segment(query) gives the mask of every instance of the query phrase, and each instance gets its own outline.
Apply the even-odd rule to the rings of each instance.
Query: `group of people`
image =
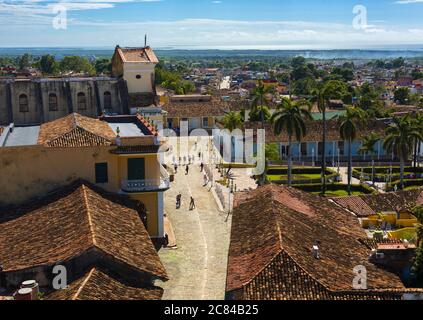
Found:
[[[176,209],[180,209],[182,204],[182,194],[178,194],[176,198]],[[191,211],[195,209],[196,207],[194,198],[191,195],[190,199],[189,210]]]

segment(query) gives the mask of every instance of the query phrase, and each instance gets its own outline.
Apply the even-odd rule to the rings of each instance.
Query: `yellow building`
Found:
[[[141,115],[125,116],[104,116],[97,120],[74,113],[63,118],[38,126],[16,127],[10,126],[5,128],[0,136],[0,162],[2,170],[0,170],[0,207],[19,205],[31,199],[45,195],[58,187],[79,179],[84,179],[99,186],[108,191],[127,195],[132,198],[143,202],[147,210],[147,230],[152,238],[160,238],[164,237],[163,216],[164,209],[163,200],[164,193],[169,187],[169,177],[167,171],[160,163],[158,157],[161,148],[156,129]]]

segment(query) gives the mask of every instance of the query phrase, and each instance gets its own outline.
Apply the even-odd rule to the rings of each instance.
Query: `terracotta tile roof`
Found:
[[[97,146],[106,146],[111,145],[116,135],[106,122],[101,121],[97,119],[86,117],[76,113],[73,113],[67,116],[48,123],[42,124],[40,130],[37,144],[49,147],[74,147]]]
[[[369,290],[392,289],[405,290],[398,276],[372,265],[368,260],[371,250],[359,240],[366,237],[356,218],[348,212],[326,199],[306,193],[296,189],[272,185],[268,185],[253,191],[236,194],[231,233],[226,291],[229,292],[240,289],[250,291],[245,297],[275,299],[292,298],[316,299],[320,297],[329,297],[334,298],[346,291],[353,291],[352,282],[355,276],[352,269],[358,265],[364,265],[367,269],[367,283]],[[320,259],[316,259],[312,253],[312,247],[317,244],[319,248]]]
[[[216,98],[212,98],[211,101],[201,102],[170,102],[164,106],[163,105],[163,110],[167,112],[167,117],[174,117],[187,118],[194,117],[223,116],[227,113],[231,111],[240,111],[243,107],[241,103],[237,102],[229,102],[220,100]]]
[[[44,300],[161,300],[163,293],[163,289],[156,287],[147,288],[145,287],[133,287],[132,285],[124,283],[108,275],[104,271],[94,268],[79,279],[70,284],[68,288],[63,290],[59,290],[47,295]]]
[[[166,272],[154,248],[138,212],[135,208],[140,205],[122,196],[112,195],[83,181],[78,181],[70,186],[63,188],[43,199],[30,203],[26,207],[22,207],[15,217],[0,224],[0,261],[4,272],[16,271],[39,266],[47,266],[72,259],[94,248],[142,273],[147,273],[158,278],[167,279]]]
[[[146,46],[148,47],[138,48],[117,48],[118,52],[120,56],[124,62],[147,62],[158,63],[159,61],[151,47]]]
[[[372,132],[375,132],[381,136],[384,136],[384,130],[386,126],[382,121],[370,121],[365,124],[357,124],[357,139],[361,139],[362,137],[366,136]],[[321,141],[322,138],[323,122],[319,120],[306,121],[307,133],[301,142],[312,142]],[[327,121],[327,141],[337,141],[341,140],[340,136],[339,127],[340,124],[338,119],[332,119]],[[288,142],[288,137],[285,131],[279,136],[275,136],[272,129],[268,123],[265,127],[266,131],[266,143],[277,142]],[[254,123],[250,122],[245,124],[245,129],[261,129],[261,123]]]
[[[404,209],[410,209],[419,204],[423,204],[423,189],[413,189],[413,190],[393,192],[381,194],[368,195],[334,198],[333,200],[338,204],[354,213],[359,217],[364,217],[382,212],[403,210]]]

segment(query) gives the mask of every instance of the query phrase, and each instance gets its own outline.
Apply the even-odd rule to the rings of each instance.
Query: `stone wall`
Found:
[[[49,79],[35,79],[9,80],[11,96],[10,102],[8,102],[7,95],[7,81],[0,81],[0,125],[6,125],[12,122],[16,125],[23,125],[38,124],[54,120],[62,117],[71,112],[77,112],[83,115],[93,117],[97,117],[106,107],[107,100],[110,100],[110,107],[106,111],[110,113],[115,113],[120,114],[123,112],[117,79],[99,79],[93,78],[81,79],[71,78],[67,79],[63,78],[51,78]],[[11,103],[12,114],[9,112]],[[85,99],[85,103],[80,103]]]

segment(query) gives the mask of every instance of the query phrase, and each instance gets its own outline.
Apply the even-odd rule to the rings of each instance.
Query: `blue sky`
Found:
[[[313,49],[394,47],[404,47],[408,45],[423,45],[423,0],[271,0],[98,0],[0,0],[0,47],[58,46],[111,47],[117,44],[129,46],[142,45],[145,32],[149,37],[149,44],[155,47],[196,48]],[[65,26],[62,11],[65,7],[67,22]],[[353,8],[357,5],[361,6],[354,15]]]

